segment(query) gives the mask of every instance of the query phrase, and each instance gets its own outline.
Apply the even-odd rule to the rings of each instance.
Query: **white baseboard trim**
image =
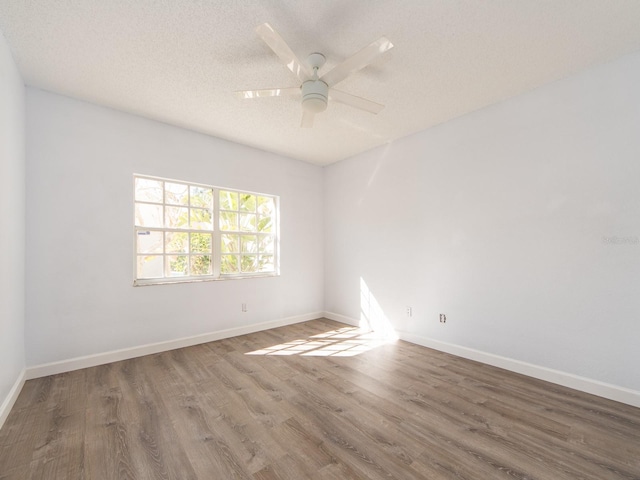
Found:
[[[307,314],[218,331],[161,342],[85,356],[33,366],[26,369],[26,379],[32,379],[100,365],[181,348],[265,330],[321,318],[324,312],[313,312]]]
[[[490,365],[577,390],[630,405],[640,407],[640,392],[622,387],[537,365],[457,345],[431,339],[406,332],[398,332],[399,338],[406,341]]]
[[[347,324],[352,326],[359,327],[359,320],[354,319],[343,315],[332,312],[324,311],[323,316],[328,319],[336,321]]]
[[[8,395],[4,400],[0,406],[0,427],[1,429],[9,414],[23,387],[26,380],[26,371],[24,368],[19,375],[16,381],[10,391]]]
[[[634,406],[640,407],[640,392],[622,387],[564,372],[509,358],[462,346],[439,341],[407,332],[397,331],[398,337],[402,340],[468,359],[494,366],[587,393]],[[324,312],[324,317],[351,325],[358,326],[358,320],[331,312]]]
[[[7,397],[0,407],[0,427],[4,423],[26,380],[52,375],[142,356],[195,345],[307,321],[322,317],[354,326],[359,326],[359,320],[332,312],[318,312],[224,330],[162,342],[86,356],[29,367],[23,370]],[[397,332],[400,339],[416,344],[532,377],[630,405],[640,407],[640,392],[622,387],[548,368],[466,347],[439,341],[407,332]]]

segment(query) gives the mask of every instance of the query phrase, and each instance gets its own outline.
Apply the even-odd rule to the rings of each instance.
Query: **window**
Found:
[[[134,175],[135,202],[135,262],[134,285],[140,285],[272,275],[278,274],[278,196],[240,191],[159,178]]]

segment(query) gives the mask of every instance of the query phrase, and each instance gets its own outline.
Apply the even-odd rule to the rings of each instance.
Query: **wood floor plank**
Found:
[[[145,362],[131,360],[123,362],[121,371],[123,375],[119,377],[122,396],[126,400],[122,405],[120,412],[123,423],[127,425],[127,431],[131,437],[128,446],[135,470],[139,472],[144,472],[152,478],[160,480],[176,478],[198,479],[180,443],[175,441],[178,437],[171,423],[165,421],[166,407],[163,400],[163,395],[157,390],[162,386],[149,376],[145,367]]]
[[[354,328],[324,318],[275,329],[67,373],[27,381],[0,433],[0,480],[183,479],[318,480],[437,479],[640,480],[640,409],[404,342],[383,343]]]
[[[186,454],[198,478],[219,478],[240,479],[251,478],[252,469],[258,469],[251,464],[252,454],[246,447],[237,431],[224,422],[221,406],[211,401],[212,397],[206,389],[211,387],[209,383],[201,383],[185,387],[185,393],[177,395],[168,395],[164,400],[167,407],[166,414],[174,428]],[[215,388],[221,388],[216,384]]]

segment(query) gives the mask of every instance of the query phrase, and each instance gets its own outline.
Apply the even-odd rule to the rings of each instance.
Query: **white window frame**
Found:
[[[273,277],[280,275],[280,255],[279,196],[275,195],[223,187],[219,187],[200,183],[141,174],[133,174],[133,286],[140,286],[198,282],[253,278]],[[242,231],[221,231],[220,226],[220,191],[225,191],[271,198],[274,202],[274,211],[273,216],[274,230],[272,234],[255,232],[255,235],[273,235],[273,246],[274,270],[267,272],[257,272],[221,273],[221,259],[223,254],[221,244],[222,234],[232,234],[243,235],[252,234],[252,232]],[[143,255],[138,253],[138,233],[145,231],[153,231],[167,233],[177,232],[182,233],[212,233],[212,273],[208,275],[180,276],[166,276],[166,256],[179,254],[166,253],[164,240],[162,252],[157,254],[163,256],[163,277],[151,278],[137,278],[137,266],[138,256]],[[165,217],[165,210],[167,206],[172,207],[181,206],[166,203],[164,182],[186,185],[189,192],[191,187],[213,189],[213,226],[212,230],[205,229],[154,227],[136,225],[136,218],[135,213],[137,204],[161,205],[163,221]],[[163,182],[163,204],[136,200],[136,178]],[[198,252],[193,253],[190,251],[184,254],[189,258]],[[183,207],[191,208],[190,204]]]

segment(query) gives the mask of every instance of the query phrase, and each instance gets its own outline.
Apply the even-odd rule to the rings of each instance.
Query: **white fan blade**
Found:
[[[258,90],[254,90],[238,91],[234,92],[238,98],[245,99],[268,97],[293,96],[297,96],[301,95],[300,87],[285,87],[287,88],[264,89]]]
[[[265,23],[256,28],[256,32],[263,40],[274,52],[287,67],[302,81],[304,81],[311,77],[311,74],[305,65],[300,61],[282,38],[269,23]]]
[[[301,127],[305,128],[309,128],[313,127],[314,118],[315,114],[306,110],[303,110],[303,114],[301,123]]]
[[[379,113],[384,107],[384,105],[356,96],[334,89],[329,90],[329,98],[335,101],[375,114]]]
[[[372,43],[338,65],[321,77],[321,80],[331,87],[345,79],[351,74],[363,68],[368,65],[385,52],[392,48],[393,44],[385,37],[384,36]]]

